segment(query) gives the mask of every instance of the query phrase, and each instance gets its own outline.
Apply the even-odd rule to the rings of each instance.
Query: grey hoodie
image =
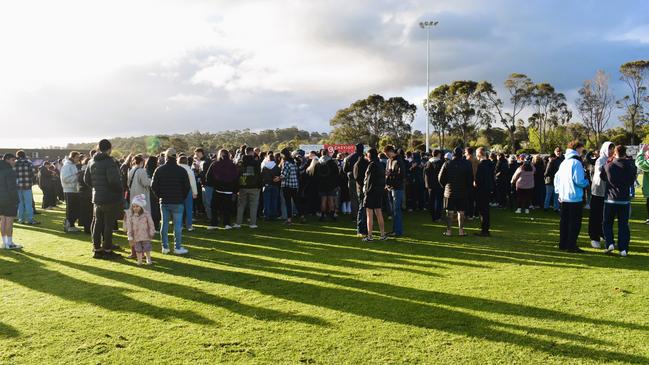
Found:
[[[606,182],[601,179],[601,170],[606,164],[609,157],[609,146],[614,143],[607,141],[602,144],[600,151],[599,158],[596,160],[592,180],[591,191],[592,195],[600,197],[604,197],[606,194]]]

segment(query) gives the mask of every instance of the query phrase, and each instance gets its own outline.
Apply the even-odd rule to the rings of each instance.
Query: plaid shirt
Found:
[[[17,188],[20,190],[31,190],[34,180],[34,171],[33,167],[32,162],[25,158],[17,160],[15,165],[14,170],[17,176]]]
[[[284,161],[281,174],[282,179],[281,186],[282,188],[286,187],[287,188],[293,188],[297,189],[299,186],[297,171],[296,165],[292,162]]]

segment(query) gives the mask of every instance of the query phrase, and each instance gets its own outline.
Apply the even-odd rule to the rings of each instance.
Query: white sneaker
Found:
[[[14,250],[22,249],[23,248],[22,245],[20,245],[15,243],[5,244],[5,249]]]
[[[195,230],[195,228],[193,227],[191,227],[187,229],[190,233],[191,232]]]
[[[620,256],[625,257],[627,256],[627,252],[628,251],[624,250],[620,252]]]
[[[177,255],[183,255],[188,253],[188,250],[183,247],[178,248],[174,249],[174,254]]]
[[[611,246],[610,244],[606,250],[605,248],[605,253],[608,253],[614,251],[615,247],[612,243]]]
[[[233,227],[229,225],[227,225],[223,228],[226,230],[231,230]]]
[[[522,211],[519,207],[515,212],[516,214],[520,214]]]
[[[591,243],[591,247],[593,248],[600,249],[601,247],[601,245],[599,241],[592,240]]]
[[[163,246],[162,250],[162,254],[169,254],[170,250],[171,249],[165,248]]]
[[[249,228],[254,229],[258,228],[258,226],[256,225],[250,225]]]
[[[207,226],[207,230],[215,230],[219,228],[215,226]]]
[[[530,212],[530,210],[529,209],[525,209],[525,214],[529,214]]]
[[[241,225],[238,224],[234,224],[231,228],[237,229],[241,228]]]
[[[80,232],[80,229],[74,226],[70,226],[69,228],[68,226],[66,230],[68,233],[73,232]]]

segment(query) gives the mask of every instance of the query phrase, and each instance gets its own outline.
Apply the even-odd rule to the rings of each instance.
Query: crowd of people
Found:
[[[159,232],[164,255],[172,252],[169,243],[169,224],[173,227],[173,254],[182,255],[189,251],[183,246],[183,230],[194,231],[194,221],[205,221],[208,230],[222,229],[257,228],[259,219],[264,221],[281,220],[290,226],[297,218],[301,223],[311,219],[336,221],[345,217],[354,221],[358,236],[366,242],[404,236],[403,213],[427,210],[433,222],[441,222],[446,211],[446,236],[451,236],[456,223],[458,236],[466,236],[466,220],[480,219],[479,236],[490,236],[490,212],[492,208],[511,209],[517,214],[531,214],[531,210],[542,209],[560,213],[559,249],[577,253],[584,252],[577,245],[584,208],[590,209],[588,229],[592,247],[611,252],[617,247],[613,232],[614,219],[618,221],[617,248],[624,257],[628,254],[630,237],[629,223],[630,205],[637,179],[637,168],[649,173],[649,163],[642,152],[634,159],[627,157],[625,148],[606,141],[599,151],[585,153],[583,143],[572,141],[564,152],[559,146],[548,156],[523,154],[513,155],[490,153],[484,148],[456,148],[450,152],[435,150],[431,153],[409,152],[389,146],[379,150],[358,144],[355,152],[284,150],[276,152],[245,146],[232,150],[222,149],[213,155],[198,147],[191,153],[178,153],[173,147],[158,155],[135,154],[119,160],[112,157],[112,144],[104,139],[88,155],[73,151],[63,161],[47,162],[36,170],[23,151],[5,155],[0,163],[0,224],[4,248],[21,248],[13,240],[13,222],[16,217],[19,224],[39,224],[34,218],[35,207],[31,188],[36,182],[43,192],[42,209],[50,209],[65,200],[66,212],[62,229],[69,233],[84,231],[92,236],[94,258],[119,258],[113,238],[119,219],[123,221],[133,257],[139,264],[151,262],[151,240]],[[649,182],[643,180],[642,192],[649,198]],[[374,236],[374,217],[380,236]],[[392,222],[389,232],[383,215]]]

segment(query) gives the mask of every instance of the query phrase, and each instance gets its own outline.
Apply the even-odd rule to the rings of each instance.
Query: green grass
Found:
[[[156,241],[153,267],[137,267],[132,261],[99,261],[91,259],[88,235],[63,235],[61,229],[62,209],[41,214],[42,226],[17,228],[14,238],[26,247],[22,252],[0,252],[0,364],[192,363],[353,364],[469,363],[480,364],[649,363],[649,238],[641,200],[634,204],[631,253],[627,259],[590,250],[583,256],[557,251],[558,217],[552,213],[533,212],[534,222],[526,216],[493,209],[493,238],[442,238],[442,225],[431,224],[426,213],[405,214],[406,237],[386,242],[362,243],[355,237],[352,222],[298,224],[288,228],[279,223],[261,223],[259,230],[215,231],[198,230],[185,236],[188,257],[162,256]],[[587,245],[586,218],[579,243]],[[125,245],[125,237],[118,233],[117,242]],[[476,221],[469,225],[475,233]]]

